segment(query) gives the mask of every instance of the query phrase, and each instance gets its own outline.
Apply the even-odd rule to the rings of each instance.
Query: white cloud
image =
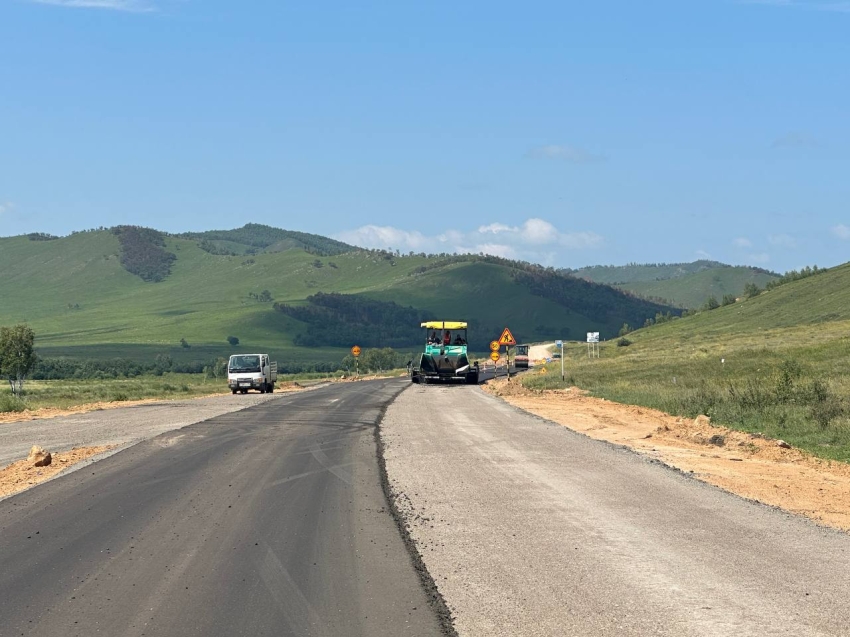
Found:
[[[752,247],[752,242],[748,238],[742,237],[737,237],[733,242],[734,245],[739,248],[748,248]]]
[[[843,224],[839,224],[831,228],[831,233],[838,238],[844,240],[850,240],[850,227]]]
[[[487,233],[497,234],[505,232],[515,232],[517,229],[514,227],[499,223],[493,223],[488,225],[479,227],[478,232],[482,234],[489,234]]]
[[[391,248],[406,251],[427,251],[433,242],[433,238],[426,237],[418,231],[410,232],[387,226],[366,225],[351,231],[345,231],[335,236],[338,240],[355,245],[366,247],[387,249]]]
[[[418,231],[409,231],[387,226],[369,225],[334,235],[336,239],[361,247],[432,253],[483,253],[508,258],[548,264],[555,260],[559,251],[592,249],[601,245],[604,240],[600,235],[587,231],[563,232],[546,220],[531,217],[516,227],[499,222],[483,225],[470,232],[463,232],[456,229],[448,229],[438,234],[428,235]]]
[[[697,250],[695,254],[698,259],[706,260],[710,260],[712,258],[711,254],[703,250]]]
[[[795,239],[789,235],[785,234],[781,234],[779,235],[769,235],[768,240],[769,244],[773,246],[787,248],[796,248],[797,244]]]
[[[607,159],[604,155],[596,154],[584,149],[578,147],[561,145],[547,145],[531,149],[526,154],[528,158],[557,160],[580,164],[605,161]]]
[[[770,255],[766,253],[757,253],[748,255],[748,258],[751,262],[759,264],[767,264],[770,260]]]
[[[14,209],[15,205],[11,202],[0,202],[0,215],[9,212]]]
[[[146,0],[30,0],[30,2],[41,4],[73,8],[81,8],[100,9],[140,13],[145,12],[151,12],[156,10],[155,6]]]

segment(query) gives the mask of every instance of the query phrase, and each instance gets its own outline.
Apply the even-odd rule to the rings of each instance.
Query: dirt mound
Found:
[[[92,447],[78,447],[65,452],[52,454],[52,462],[49,466],[37,467],[29,459],[24,459],[11,464],[0,470],[0,498],[8,496],[24,490],[34,485],[48,480],[67,468],[100,453],[113,449],[117,445],[107,445]]]
[[[850,465],[816,458],[798,449],[781,447],[779,441],[714,425],[704,416],[694,419],[679,418],[656,410],[594,398],[575,388],[538,392],[516,387],[517,381],[500,380],[488,382],[487,391],[520,408],[594,438],[625,445],[733,493],[804,515],[821,523],[850,531]]]

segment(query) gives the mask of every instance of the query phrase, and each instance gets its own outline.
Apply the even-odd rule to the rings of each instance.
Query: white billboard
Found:
[[[598,343],[600,340],[600,333],[598,332],[588,332],[587,335],[587,342],[590,343]]]

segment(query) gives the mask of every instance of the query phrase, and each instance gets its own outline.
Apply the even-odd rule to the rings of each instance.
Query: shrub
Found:
[[[617,342],[617,346],[620,347],[626,347],[632,344],[632,341],[624,337],[621,337]]]
[[[228,336],[226,340],[232,346],[238,346],[239,344],[239,338],[234,336]]]
[[[22,399],[10,396],[0,396],[0,413],[17,412],[22,412],[26,410],[26,404]]]

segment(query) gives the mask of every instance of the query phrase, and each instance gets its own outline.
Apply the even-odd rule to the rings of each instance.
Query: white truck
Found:
[[[269,354],[240,354],[230,356],[227,371],[228,385],[234,395],[238,391],[244,394],[250,389],[255,389],[262,393],[272,393],[277,379],[277,362],[269,360]]]

